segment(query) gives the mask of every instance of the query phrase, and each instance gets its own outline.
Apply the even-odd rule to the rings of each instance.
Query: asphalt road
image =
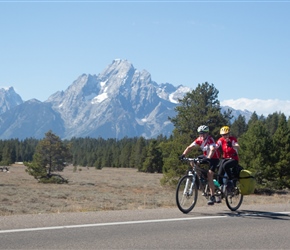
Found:
[[[168,249],[290,249],[290,203],[287,204],[261,205],[242,205],[240,210],[235,212],[228,210],[225,204],[201,207],[196,207],[190,214],[182,214],[177,208],[144,210],[109,211],[82,213],[48,214],[12,216],[0,217],[0,249]]]

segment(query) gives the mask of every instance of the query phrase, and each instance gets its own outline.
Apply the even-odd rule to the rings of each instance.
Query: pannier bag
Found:
[[[239,177],[240,191],[242,195],[248,195],[254,193],[255,188],[256,184],[256,182],[255,178],[252,173],[248,170],[243,169],[243,170],[240,171]]]

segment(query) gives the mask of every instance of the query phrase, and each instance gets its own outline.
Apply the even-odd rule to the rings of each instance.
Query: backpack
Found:
[[[243,169],[243,170],[240,171],[239,176],[239,185],[240,191],[242,195],[248,195],[254,193],[255,188],[256,184],[256,180],[251,171]]]

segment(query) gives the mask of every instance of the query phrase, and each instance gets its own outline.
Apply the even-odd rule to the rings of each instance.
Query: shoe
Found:
[[[209,200],[208,201],[208,205],[213,205],[216,201],[215,196],[211,196]]]

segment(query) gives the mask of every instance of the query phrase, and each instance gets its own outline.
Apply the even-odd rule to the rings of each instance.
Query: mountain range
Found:
[[[127,60],[116,59],[101,72],[97,75],[84,74],[80,76],[64,91],[59,91],[53,94],[44,102],[34,99],[23,102],[22,98],[14,91],[13,87],[6,89],[0,89],[0,139],[10,139],[14,138],[23,139],[32,137],[40,140],[47,131],[51,130],[62,139],[69,139],[73,137],[112,138],[120,139],[126,137],[138,137],[153,138],[161,134],[168,136],[172,133],[173,125],[167,118],[176,116],[174,108],[178,105],[178,100],[192,89],[181,85],[176,87],[169,83],[158,84],[151,79],[150,73],[145,70],[139,71]],[[248,120],[251,115],[249,111],[235,110],[229,107],[221,107],[231,109],[236,118],[240,113]]]

